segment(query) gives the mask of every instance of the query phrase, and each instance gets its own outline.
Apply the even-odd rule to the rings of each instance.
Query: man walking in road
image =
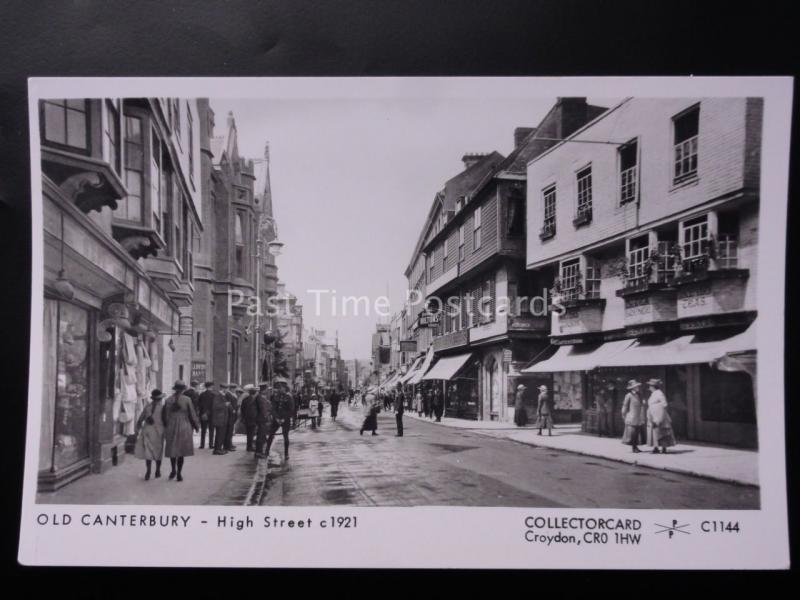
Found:
[[[338,408],[340,403],[341,397],[341,390],[333,392],[330,399],[330,411],[332,420],[335,421],[338,415]]]
[[[246,451],[251,452],[255,450],[255,436],[257,428],[258,409],[256,405],[258,392],[254,386],[243,399],[240,406],[242,420],[244,425],[246,436]],[[260,384],[260,390],[261,386],[266,387],[266,384]]]
[[[212,411],[214,398],[218,393],[214,390],[215,382],[209,381],[205,383],[205,390],[199,395],[198,402],[198,412],[200,420],[200,450],[205,447],[206,434],[208,433],[208,446],[211,450],[214,446],[214,428],[212,418]]]
[[[284,462],[289,461],[289,433],[291,426],[291,420],[294,413],[294,400],[288,390],[288,381],[282,377],[276,377],[273,384],[274,390],[272,401],[273,410],[275,417],[272,424],[269,429],[270,433],[267,441],[266,454],[269,455],[272,443],[276,432],[281,429],[284,442]]]
[[[401,397],[395,405],[395,414],[396,420],[397,430],[396,437],[403,437],[403,417],[405,410],[405,403]]]
[[[267,458],[267,454],[264,454],[264,445],[274,420],[274,413],[272,404],[270,398],[271,394],[265,382],[259,385],[259,392],[256,396],[255,400],[256,414],[256,435],[255,458]]]
[[[229,403],[225,395],[221,393],[214,393],[210,420],[213,425],[213,446],[214,450],[213,454],[218,455],[226,454],[224,447],[228,421]]]

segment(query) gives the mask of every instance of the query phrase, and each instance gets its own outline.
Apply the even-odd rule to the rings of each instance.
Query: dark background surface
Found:
[[[231,573],[225,577],[208,569],[206,576],[137,571],[120,575],[107,570],[56,570],[55,577],[42,577],[43,570],[16,566],[25,433],[30,282],[30,185],[26,82],[28,76],[108,76],[471,75],[796,75],[798,71],[796,21],[790,17],[789,2],[751,3],[679,1],[499,0],[482,2],[413,0],[255,2],[218,0],[126,1],[74,0],[1,0],[0,5],[0,240],[2,271],[0,363],[3,373],[0,437],[3,491],[0,509],[5,521],[0,546],[3,567],[23,585],[46,582],[58,596],[110,596],[159,586],[171,578],[193,597],[196,584],[210,594],[209,580],[229,589],[216,597],[245,593],[253,583]],[[636,596],[666,593],[673,598],[690,589],[715,594],[728,590],[764,589],[762,578],[752,574],[718,573],[711,582],[697,582],[697,576],[674,574],[665,579],[640,575],[561,573],[547,579],[541,574],[502,574],[502,590],[509,594],[547,593],[548,597],[601,592]],[[796,207],[790,203],[787,278],[787,423],[791,488],[796,488],[797,408],[793,403],[797,300],[793,287],[797,263]],[[360,573],[356,583],[340,573],[314,577],[296,572],[286,582],[291,588],[281,592],[271,583],[263,589],[278,593],[306,593],[316,586],[342,591],[371,590],[374,596],[393,589],[410,594],[432,590],[433,578],[392,574],[399,587],[376,580],[378,573]],[[444,576],[449,594],[483,580],[483,576],[451,573]],[[790,196],[797,187],[797,154],[793,151]],[[790,520],[795,541],[797,502],[791,497]],[[375,543],[392,543],[376,531]],[[797,140],[797,104],[795,100],[794,136]]]

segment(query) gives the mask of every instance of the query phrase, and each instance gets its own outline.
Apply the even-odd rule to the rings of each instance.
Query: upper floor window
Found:
[[[592,172],[591,165],[577,172],[576,176],[577,190],[577,217],[591,217],[592,211]]]
[[[699,106],[696,106],[673,118],[674,138],[674,183],[678,183],[696,176],[697,172],[699,119]]]
[[[117,218],[141,223],[143,218],[144,182],[144,156],[145,152],[142,125],[141,119],[130,115],[124,115],[124,145],[125,149],[124,156],[124,181],[127,192],[126,198],[120,201],[113,215]]]
[[[705,257],[707,251],[710,238],[710,232],[708,215],[704,215],[699,217],[683,222],[681,228],[682,257],[684,261],[689,261]]]
[[[428,258],[428,264],[429,268],[428,281],[429,283],[434,280],[435,258],[435,250],[432,250]]]
[[[463,224],[459,227],[458,234],[458,258],[460,262],[464,259],[465,251],[465,235],[464,226]]]
[[[553,185],[543,190],[543,226],[540,236],[542,239],[555,235],[556,229],[556,186]]]
[[[521,191],[515,189],[510,192],[507,203],[507,225],[506,232],[509,237],[522,237],[525,233],[525,197]]]
[[[117,174],[121,173],[121,164],[120,116],[117,102],[110,100],[106,100],[107,118],[104,132],[108,149],[108,160],[112,168]]]
[[[620,180],[620,204],[626,204],[630,202],[634,202],[638,200],[638,142],[634,140],[619,148]]]
[[[448,247],[447,240],[445,240],[442,245],[442,271],[445,272],[447,271]]]
[[[46,142],[50,142],[85,151],[89,149],[88,136],[88,101],[83,99],[57,99],[41,101],[42,115],[43,137]]]
[[[560,290],[565,300],[569,300],[577,298],[581,294],[580,283],[581,276],[580,271],[580,258],[575,258],[561,262],[560,275]]]
[[[644,235],[628,240],[627,265],[627,277],[628,285],[637,285],[648,280],[650,276],[649,268],[650,248],[651,241],[649,235]]]
[[[162,175],[166,176],[165,171],[162,171],[162,155],[161,142],[154,128],[151,133],[150,187],[154,229],[164,238],[165,232],[163,213],[167,206],[162,194],[166,195],[168,190],[163,187]]]
[[[480,206],[475,209],[473,220],[473,252],[479,249],[481,245],[482,221],[482,207]]]
[[[236,273],[236,277],[244,277],[244,238],[242,217],[241,213],[237,213],[235,219],[235,251]]]
[[[195,160],[194,153],[194,130],[193,119],[190,106],[187,102],[187,120],[188,142],[188,155],[189,177],[191,183],[194,184],[194,164]]]

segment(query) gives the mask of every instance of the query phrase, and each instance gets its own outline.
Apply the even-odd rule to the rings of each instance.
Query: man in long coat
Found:
[[[294,400],[288,390],[288,381],[282,377],[275,377],[274,384],[275,391],[272,397],[272,406],[275,417],[272,424],[269,429],[270,433],[267,441],[266,454],[269,455],[270,449],[276,432],[281,429],[284,442],[284,462],[289,460],[289,432],[291,428],[291,422],[292,418],[295,413]]]
[[[214,394],[211,412],[211,420],[214,430],[213,434],[214,438],[214,455],[220,455],[226,454],[225,445],[225,439],[228,425],[229,401],[225,395],[221,393]]]
[[[258,391],[254,386],[242,400],[240,408],[242,420],[245,428],[246,438],[246,451],[250,452],[255,451],[255,439],[257,428],[258,413],[257,400]]]
[[[239,400],[236,393],[234,392],[235,386],[229,386],[225,394],[225,396],[228,408],[228,417],[226,425],[224,443],[224,449],[227,451],[235,451],[236,447],[233,443],[233,437],[234,427],[237,419],[239,407]]]
[[[218,393],[214,390],[215,383],[211,381],[205,382],[205,390],[199,395],[198,402],[198,409],[201,430],[200,435],[200,449],[205,447],[206,432],[208,434],[208,446],[210,449],[214,447],[214,427],[212,419],[213,415],[212,411],[214,398]]]
[[[274,419],[274,414],[272,404],[270,398],[271,394],[266,383],[261,383],[259,387],[259,393],[255,396],[256,422],[256,437],[255,454],[256,458],[265,458],[268,456],[264,452],[264,446],[271,426]]]

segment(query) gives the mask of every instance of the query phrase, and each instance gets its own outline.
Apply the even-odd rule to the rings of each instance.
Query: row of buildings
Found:
[[[611,107],[593,106],[584,98],[559,98],[537,126],[516,128],[511,153],[465,154],[463,170],[447,181],[434,197],[405,272],[411,301],[376,333],[384,388],[400,385],[443,388],[448,416],[512,422],[517,385],[525,383],[524,405],[534,419],[538,385],[552,390],[558,420],[579,422],[585,432],[597,432],[600,412],[610,412],[614,434],[623,428],[620,410],[629,378],[663,380],[677,434],[683,439],[748,447],[757,446],[755,398],[755,338],[762,102],[759,98],[626,99]]]
[[[123,460],[137,418],[152,389],[170,390],[174,380],[245,384],[271,377],[279,359],[293,376],[303,370],[302,309],[279,282],[275,258],[281,246],[272,209],[268,146],[263,157],[253,160],[239,155],[235,117],[231,113],[219,124],[208,99],[152,98],[104,98],[96,99],[47,99],[39,105],[44,275],[41,431],[39,454],[39,490],[53,490],[90,471],[101,472]],[[266,307],[271,298],[278,310],[270,314]]]

